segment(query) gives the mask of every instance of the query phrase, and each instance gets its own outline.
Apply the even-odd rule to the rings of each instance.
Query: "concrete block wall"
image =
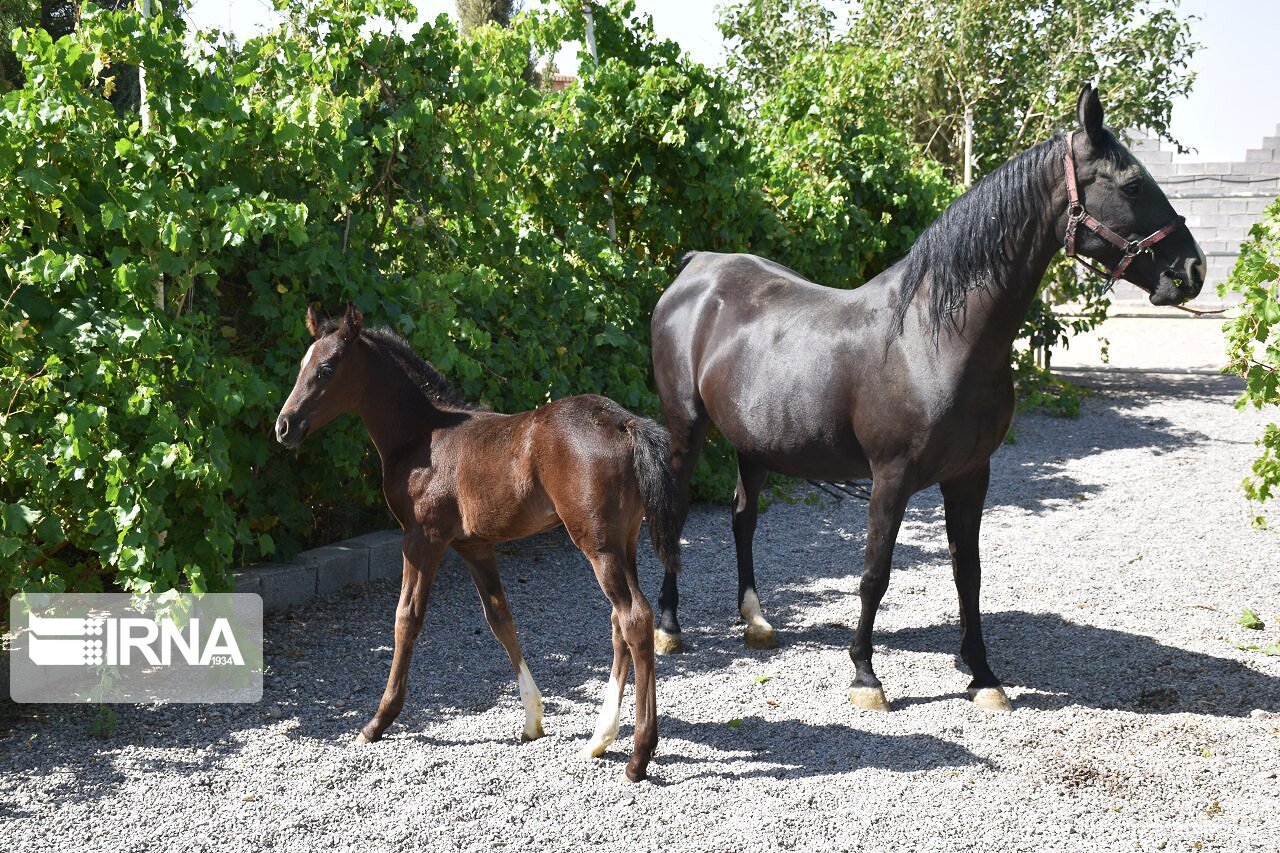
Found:
[[[1134,138],[1129,147],[1160,185],[1177,211],[1186,217],[1187,223],[1206,255],[1208,271],[1206,284],[1195,305],[1205,307],[1221,307],[1225,302],[1216,295],[1216,286],[1227,278],[1234,266],[1240,245],[1263,212],[1280,194],[1280,125],[1275,135],[1264,137],[1260,147],[1246,151],[1244,160],[1235,162],[1173,162],[1173,152],[1164,150],[1160,140],[1144,137]],[[1125,283],[1117,286],[1114,300],[1118,310],[1143,304],[1151,308],[1145,294],[1132,285]],[[1239,300],[1235,297],[1227,297],[1226,305]]]
[[[264,612],[276,612],[305,604],[314,598],[332,594],[349,586],[380,579],[400,580],[403,571],[402,535],[399,529],[372,533],[298,554],[291,563],[273,563],[250,566],[233,572],[234,591],[262,595]]]

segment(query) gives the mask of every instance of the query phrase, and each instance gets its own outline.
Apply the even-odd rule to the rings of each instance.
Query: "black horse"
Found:
[[[1103,125],[1103,109],[1096,90],[1086,86],[1077,103],[1080,131],[1057,135],[1008,161],[974,185],[925,230],[904,259],[855,291],[821,287],[778,264],[755,256],[691,253],[656,307],[651,324],[655,373],[686,509],[689,481],[707,432],[713,423],[736,449],[739,477],[731,514],[739,576],[738,601],[750,647],[776,646],[776,633],[760,612],[752,556],[758,496],[769,471],[812,480],[843,481],[872,477],[859,622],[849,651],[856,670],[850,700],[861,708],[888,710],[883,689],[871,666],[873,621],[887,586],[894,543],[911,494],[939,483],[962,620],[961,656],[973,674],[969,690],[977,705],[1005,711],[1011,706],[988,664],[979,621],[979,527],[989,482],[989,458],[1006,436],[1014,408],[1010,348],[1049,263],[1060,248],[1092,258],[1112,280],[1123,277],[1149,292],[1155,305],[1177,305],[1198,295],[1204,281],[1204,255],[1151,176]],[[667,572],[660,600],[658,649],[679,650],[676,575]]]

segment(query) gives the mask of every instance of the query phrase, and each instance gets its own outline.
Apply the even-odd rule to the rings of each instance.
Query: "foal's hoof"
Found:
[[[654,634],[654,650],[656,654],[661,655],[678,653],[683,651],[681,634],[677,632],[673,634],[668,633],[660,629],[655,629]]]
[[[987,711],[1000,712],[1010,712],[1014,709],[1001,686],[972,689],[968,691],[975,706]]]
[[[355,744],[367,744],[373,742],[365,735],[363,731],[360,731],[354,741]]]
[[[541,722],[539,722],[531,726],[527,725],[521,733],[521,742],[530,742],[542,738],[545,734]]]
[[[779,646],[776,630],[771,627],[763,627],[749,624],[745,632],[745,642],[748,647],[755,649],[771,649]]]
[[[607,750],[612,741],[604,740],[598,741],[592,740],[578,752],[579,758],[588,759],[593,759],[601,757]]]
[[[850,689],[849,696],[850,702],[856,707],[863,710],[888,712],[890,708],[882,688],[878,687],[855,686]]]

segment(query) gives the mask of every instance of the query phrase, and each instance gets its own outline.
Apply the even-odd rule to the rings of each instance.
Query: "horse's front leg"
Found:
[[[979,529],[989,482],[989,464],[985,464],[965,477],[940,484],[944,505],[948,543],[953,565],[953,572],[959,600],[961,628],[961,657],[974,676],[968,688],[976,706],[989,710],[1009,712],[1012,708],[999,680],[989,667],[981,627],[979,600],[981,573],[979,553]]]
[[[448,543],[429,541],[422,532],[406,532],[403,545],[404,563],[401,590],[396,612],[394,654],[386,687],[376,713],[362,729],[356,740],[360,744],[379,740],[403,708],[407,690],[408,671],[416,640],[422,628],[430,591]]]
[[[867,536],[864,570],[860,583],[861,612],[849,653],[855,667],[855,675],[849,698],[855,706],[867,710],[888,711],[889,707],[881,683],[873,671],[871,637],[876,614],[888,584],[894,546],[910,494],[900,473],[875,471],[868,513]]]

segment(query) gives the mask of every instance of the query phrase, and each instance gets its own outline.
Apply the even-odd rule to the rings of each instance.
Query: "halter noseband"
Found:
[[[1151,254],[1151,247],[1184,225],[1185,217],[1178,216],[1166,226],[1146,237],[1136,241],[1126,240],[1087,212],[1079,197],[1074,163],[1073,144],[1074,130],[1066,134],[1066,150],[1064,156],[1065,178],[1069,201],[1067,223],[1064,238],[1064,250],[1066,255],[1108,281],[1102,292],[1106,292],[1122,277],[1133,260],[1144,253]],[[1076,228],[1081,224],[1115,247],[1123,250],[1124,254],[1119,263],[1112,269],[1108,270],[1075,253]]]

